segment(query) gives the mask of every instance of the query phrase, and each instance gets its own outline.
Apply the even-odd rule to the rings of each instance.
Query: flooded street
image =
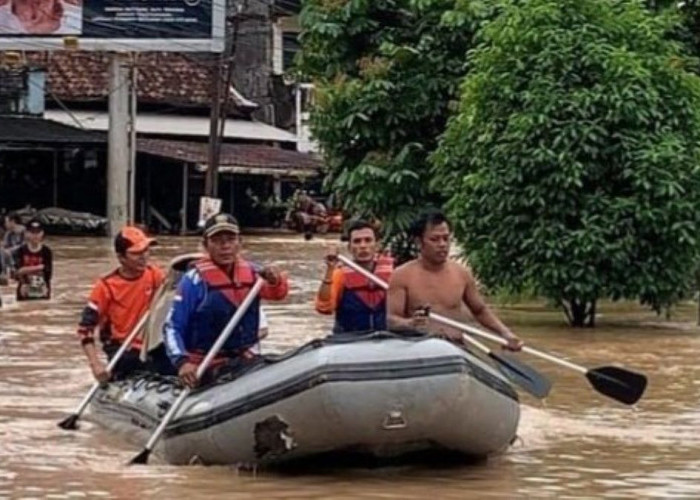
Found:
[[[575,331],[565,326],[563,314],[536,303],[498,308],[502,318],[531,345],[589,367],[618,364],[645,372],[651,384],[635,410],[598,395],[581,375],[536,358],[521,357],[549,376],[555,385],[545,405],[521,393],[523,408],[518,440],[506,454],[479,465],[441,467],[403,466],[376,469],[352,468],[288,474],[267,471],[239,472],[233,467],[172,467],[153,460],[151,465],[130,467],[124,465],[140,448],[87,421],[75,433],[59,429],[55,424],[72,411],[93,382],[75,332],[78,318],[94,278],[115,266],[110,240],[83,238],[49,238],[55,261],[53,299],[47,303],[23,303],[0,310],[0,498],[229,498],[369,498],[374,499],[576,497],[700,497],[700,402],[699,329],[694,326],[696,308],[690,303],[676,310],[671,323],[631,304],[600,306],[599,327],[592,331]],[[271,335],[262,345],[267,352],[279,352],[328,333],[332,319],[315,314],[311,304],[322,270],[323,240],[304,241],[296,235],[246,237],[244,244],[251,257],[260,262],[276,262],[289,272],[291,279],[290,297],[281,304],[267,304]],[[163,265],[175,255],[196,250],[198,238],[161,238],[152,258]],[[12,294],[11,288],[2,288],[3,295]]]

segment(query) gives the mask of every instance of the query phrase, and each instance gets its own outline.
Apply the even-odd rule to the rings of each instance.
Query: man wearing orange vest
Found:
[[[164,272],[159,268],[148,264],[149,249],[156,241],[146,236],[139,228],[132,226],[125,226],[114,239],[114,247],[120,266],[97,280],[91,292],[79,324],[78,333],[92,372],[96,380],[104,382],[113,377],[122,378],[135,371],[144,370],[168,372],[161,364],[168,362],[163,349],[153,353],[152,362],[144,363],[139,359],[141,340],[137,337],[120,359],[112,373],[108,372],[105,364],[98,356],[94,343],[94,330],[99,327],[99,337],[105,354],[111,359],[142,316],[146,313],[157,290],[164,281]]]
[[[335,323],[332,333],[366,332],[386,329],[386,291],[356,271],[339,265],[337,259],[338,249],[334,246],[329,249],[326,256],[326,271],[316,297],[316,310],[322,314],[335,314]],[[348,248],[354,261],[386,282],[390,279],[393,268],[393,258],[377,254],[377,236],[375,228],[367,221],[355,221],[348,227]]]
[[[240,256],[241,246],[240,232],[237,220],[231,215],[222,213],[211,217],[205,222],[203,244],[208,256],[198,262],[181,280],[164,327],[164,335],[166,350],[183,383],[192,388],[198,383],[196,375],[197,368],[253,286],[259,275],[267,282],[240,321],[212,363],[212,369],[207,374],[207,379],[216,378],[221,371],[235,372],[250,365],[259,357],[254,349],[258,342],[260,298],[270,300],[280,300],[285,298],[288,292],[288,283],[285,275],[273,267],[261,267],[245,260]]]

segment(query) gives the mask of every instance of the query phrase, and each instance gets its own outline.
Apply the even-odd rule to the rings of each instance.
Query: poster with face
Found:
[[[108,51],[132,51],[221,52],[224,47],[226,0],[0,0],[0,50],[60,50],[77,47],[83,50]]]
[[[82,0],[0,0],[0,35],[78,35],[82,33]]]

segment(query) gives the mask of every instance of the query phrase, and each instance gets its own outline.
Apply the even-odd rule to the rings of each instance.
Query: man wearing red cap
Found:
[[[147,312],[156,291],[164,281],[164,272],[159,268],[148,264],[150,246],[156,243],[154,239],[147,237],[142,230],[133,226],[125,226],[114,239],[114,248],[120,265],[118,268],[98,279],[93,288],[82,314],[78,330],[78,334],[92,372],[96,380],[103,382],[113,377],[122,378],[136,371],[146,370],[155,371],[164,371],[163,366],[156,366],[165,358],[164,353],[155,352],[151,361],[146,364],[139,359],[141,345],[140,339],[136,338],[117,364],[112,373],[108,372],[105,364],[99,357],[95,348],[94,337],[94,329],[99,327],[99,337],[105,354],[111,359],[142,316]]]

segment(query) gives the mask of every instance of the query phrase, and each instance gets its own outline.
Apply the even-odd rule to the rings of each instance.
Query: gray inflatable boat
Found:
[[[196,463],[264,465],[288,463],[316,456],[352,454],[394,459],[423,452],[454,452],[461,456],[479,458],[504,451],[515,437],[519,418],[519,404],[516,392],[496,370],[476,356],[446,341],[429,337],[411,338],[381,332],[350,338],[331,337],[311,342],[285,355],[267,357],[265,362],[232,380],[225,380],[191,393],[155,449],[170,464]],[[150,376],[111,383],[99,391],[91,405],[92,419],[141,443],[145,442],[180,391],[174,382]]]

